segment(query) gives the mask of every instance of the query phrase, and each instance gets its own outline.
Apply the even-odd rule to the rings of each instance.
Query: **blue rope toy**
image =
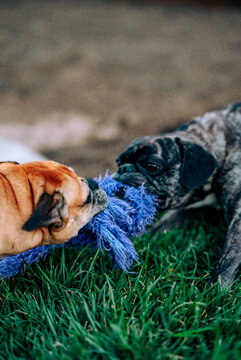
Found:
[[[138,256],[134,247],[128,237],[139,236],[145,232],[145,227],[152,224],[156,214],[157,200],[157,196],[146,193],[144,185],[137,188],[121,184],[120,182],[114,180],[106,173],[104,179],[100,177],[96,180],[100,188],[104,190],[108,197],[108,206],[104,211],[94,217],[85,227],[81,229],[76,237],[71,239],[64,244],[52,245],[47,245],[34,248],[20,254],[9,256],[0,260],[0,278],[8,278],[15,275],[24,270],[27,266],[37,262],[42,258],[45,258],[52,250],[64,246],[78,249],[89,244],[102,251],[107,251],[111,258],[113,266],[120,268],[127,273],[134,261],[138,261]]]

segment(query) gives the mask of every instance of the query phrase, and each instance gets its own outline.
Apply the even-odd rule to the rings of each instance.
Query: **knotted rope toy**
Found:
[[[38,262],[41,258],[45,259],[48,254],[53,250],[65,246],[79,249],[89,244],[102,251],[107,251],[111,258],[113,266],[120,268],[127,273],[134,261],[138,261],[138,256],[134,247],[129,238],[142,235],[145,231],[145,227],[152,224],[156,214],[157,202],[157,196],[146,193],[144,185],[137,188],[121,184],[120,182],[113,180],[107,173],[102,180],[101,176],[96,180],[100,188],[104,190],[108,197],[108,205],[106,209],[94,217],[84,228],[80,229],[79,234],[64,244],[40,246],[29,250],[20,254],[9,256],[0,260],[0,279],[5,277],[8,278],[17,274],[23,270],[29,265]]]

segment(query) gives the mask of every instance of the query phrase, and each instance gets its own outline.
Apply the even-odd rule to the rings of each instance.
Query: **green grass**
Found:
[[[187,226],[182,230],[157,235],[151,239],[149,234],[134,241],[140,257],[140,263],[133,266],[133,273],[127,275],[111,267],[108,256],[85,249],[80,252],[62,249],[55,252],[44,262],[34,265],[23,274],[13,279],[3,281],[1,285],[0,332],[0,359],[123,359],[176,359],[200,359],[224,360],[241,359],[241,305],[240,286],[237,280],[230,293],[221,292],[218,285],[210,289],[208,282],[209,275],[218,259],[224,239],[225,229],[221,224],[217,227],[208,226],[204,223]]]

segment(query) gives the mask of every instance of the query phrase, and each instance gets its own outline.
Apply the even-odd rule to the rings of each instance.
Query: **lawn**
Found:
[[[2,282],[0,299],[1,303],[0,327],[1,331],[0,359],[126,359],[199,359],[228,360],[241,359],[241,299],[240,292],[241,286],[237,280],[230,293],[221,292],[218,285],[211,289],[208,283],[209,275],[220,254],[225,234],[224,225],[214,226],[196,223],[165,234],[160,233],[152,238],[148,235],[134,241],[140,257],[140,263],[134,265],[130,274],[112,268],[108,256],[99,252],[95,253],[86,248],[79,252],[72,250],[58,250],[51,254],[46,261],[33,266],[20,276]]]

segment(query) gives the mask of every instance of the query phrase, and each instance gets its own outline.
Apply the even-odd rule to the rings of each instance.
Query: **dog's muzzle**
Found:
[[[98,207],[99,209],[98,213],[99,212],[103,210],[107,207],[108,203],[108,199],[106,194],[104,190],[100,189],[99,186],[96,181],[91,178],[86,178],[87,182],[90,189],[90,191],[87,199],[86,202],[87,203],[93,202],[93,205]]]

